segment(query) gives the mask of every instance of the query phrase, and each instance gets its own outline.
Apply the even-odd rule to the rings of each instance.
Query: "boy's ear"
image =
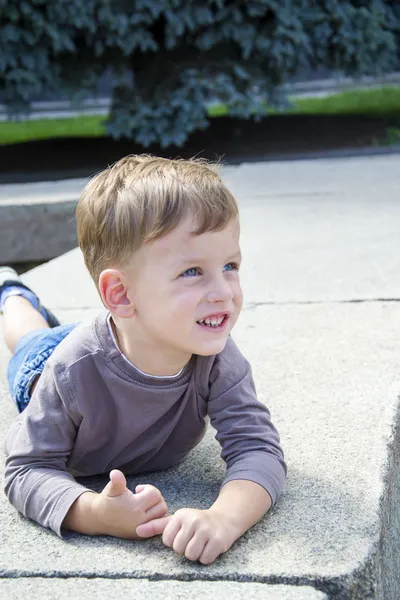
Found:
[[[103,303],[109,311],[122,318],[128,318],[133,316],[135,312],[135,308],[133,303],[129,297],[127,288],[125,282],[124,274],[117,269],[107,269],[102,271],[99,277],[99,290]]]

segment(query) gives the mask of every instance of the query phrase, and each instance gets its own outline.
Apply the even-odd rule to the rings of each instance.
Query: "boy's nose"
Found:
[[[223,280],[214,284],[207,294],[207,300],[212,303],[221,302],[227,302],[233,298],[233,291],[231,285],[227,281]]]

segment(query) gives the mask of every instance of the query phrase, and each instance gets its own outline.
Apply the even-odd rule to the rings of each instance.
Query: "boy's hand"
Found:
[[[128,539],[137,539],[136,526],[166,516],[169,511],[160,491],[152,485],[137,485],[135,494],[126,487],[126,478],[120,470],[113,470],[110,474],[110,481],[100,494],[85,493],[80,496],[71,508],[64,522],[66,528],[91,535],[108,535]]]
[[[137,527],[137,535],[146,538],[163,533],[163,543],[170,547],[190,560],[199,561],[203,564],[211,564],[221,554],[227,551],[238,538],[255,524],[271,507],[272,501],[268,492],[260,485],[254,482],[245,480],[233,480],[226,483],[222,488],[217,499],[209,510],[185,509],[178,510],[174,515],[149,521]]]
[[[173,515],[147,522],[137,527],[137,535],[146,538],[163,533],[162,538],[164,544],[191,561],[198,561],[205,565],[211,564],[221,554],[227,551],[240,534],[235,529],[232,523],[225,518],[222,514],[212,509],[202,510],[185,508],[179,510]]]

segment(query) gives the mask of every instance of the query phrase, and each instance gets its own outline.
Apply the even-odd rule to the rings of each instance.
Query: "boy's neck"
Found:
[[[170,357],[160,352],[159,348],[152,347],[142,340],[136,340],[115,323],[114,319],[110,314],[109,321],[117,346],[121,352],[136,369],[149,376],[162,377],[172,377],[178,375],[190,360],[192,354]]]

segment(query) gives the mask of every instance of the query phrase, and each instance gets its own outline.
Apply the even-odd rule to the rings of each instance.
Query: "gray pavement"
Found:
[[[400,156],[356,159],[257,164],[226,168],[223,175],[240,200],[242,220],[244,310],[233,336],[252,363],[260,399],[268,405],[281,435],[289,468],[288,485],[277,507],[210,568],[192,564],[165,548],[158,539],[141,542],[79,536],[67,543],[16,514],[4,497],[0,498],[1,537],[0,566],[5,594],[36,589],[36,595],[50,595],[54,581],[60,582],[59,597],[66,598],[73,593],[89,595],[110,585],[143,586],[144,594],[156,599],[160,593],[157,580],[163,580],[163,594],[167,597],[234,597],[241,592],[263,598],[318,598],[317,589],[331,599],[398,599],[400,595],[399,430],[395,428],[399,419],[400,294],[399,181]],[[85,271],[80,252],[75,250],[26,274],[23,278],[65,322],[89,318],[101,307],[93,285]],[[128,480],[132,486],[139,481],[154,482],[163,491],[172,511],[181,506],[207,506],[217,494],[224,468],[212,430],[202,443],[179,468]],[[4,431],[16,413],[6,393],[5,376],[7,353],[3,346],[0,351],[0,400],[3,417],[0,428]],[[99,477],[85,481],[94,489],[101,489],[106,479]],[[189,592],[172,586],[191,585]],[[215,579],[225,590],[218,592]]]

